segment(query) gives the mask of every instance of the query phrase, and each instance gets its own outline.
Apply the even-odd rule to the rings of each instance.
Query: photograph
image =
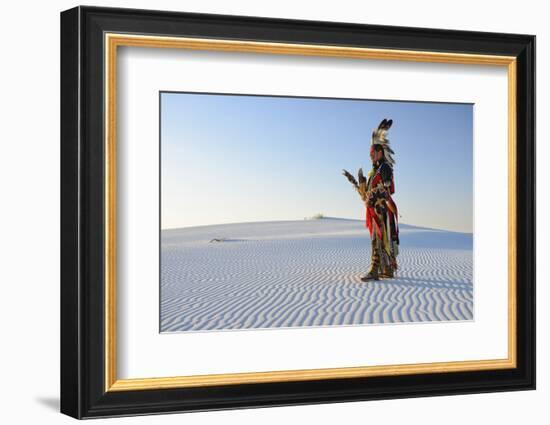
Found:
[[[160,333],[373,325],[474,320],[473,137],[474,104],[466,103],[421,102],[412,100],[354,99],[243,94],[160,91],[159,95],[160,143]]]

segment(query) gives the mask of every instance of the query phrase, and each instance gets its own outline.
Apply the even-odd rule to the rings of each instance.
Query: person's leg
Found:
[[[382,269],[384,270],[380,273],[380,277],[385,278],[393,278],[394,276],[394,269],[391,263],[391,261],[387,266]]]
[[[369,270],[367,274],[361,278],[362,281],[377,280],[379,279],[380,257],[380,242],[377,237],[374,231],[371,240],[371,262]]]
[[[388,217],[387,211],[384,210],[380,215],[380,217],[383,229],[382,230],[382,236],[383,240],[381,244],[380,255],[381,258],[380,263],[380,277],[387,278],[394,278],[394,272],[392,256],[391,249],[392,249],[391,238],[391,230]]]
[[[381,250],[380,272],[380,276],[384,278],[394,278],[394,271],[392,259],[391,255],[387,251],[384,246]],[[387,246],[391,246],[387,241],[386,243]]]
[[[399,254],[398,243],[399,243],[398,236],[396,219],[393,213],[389,213],[389,232],[388,236],[391,248],[390,263],[392,271],[392,277],[396,272],[398,268],[397,263],[397,255]]]
[[[391,277],[392,273],[390,264],[390,260],[388,254],[386,250],[386,241],[380,241],[379,246],[379,255],[380,259],[379,264],[379,274],[384,277]]]

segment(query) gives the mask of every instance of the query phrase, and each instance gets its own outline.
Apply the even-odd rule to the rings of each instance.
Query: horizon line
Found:
[[[216,223],[197,225],[184,226],[176,227],[160,228],[160,231],[176,230],[194,228],[198,227],[219,226],[228,225],[262,223],[291,222],[314,221],[326,219],[345,220],[363,222],[365,220],[353,218],[329,216],[324,216],[322,217],[305,217],[301,219],[290,219],[268,220],[262,220],[238,222]],[[407,226],[430,230],[451,232],[454,233],[473,234],[473,231],[468,232],[464,231],[451,230],[442,228],[429,227],[401,222],[399,222],[399,225]]]

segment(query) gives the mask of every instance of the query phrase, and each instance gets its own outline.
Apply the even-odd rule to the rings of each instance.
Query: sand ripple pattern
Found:
[[[362,221],[326,218],[318,220],[218,225],[163,231],[161,253],[161,332],[170,332],[351,325],[415,322],[473,320],[473,266],[472,235],[402,225],[398,275],[395,279],[364,283],[359,278],[367,271],[370,257],[370,240]],[[221,238],[222,242],[209,242],[214,238]]]

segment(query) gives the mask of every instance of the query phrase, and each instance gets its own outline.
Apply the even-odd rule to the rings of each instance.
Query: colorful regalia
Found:
[[[399,240],[397,207],[391,196],[395,191],[393,167],[395,162],[392,156],[394,152],[389,145],[389,141],[386,137],[388,131],[392,124],[392,120],[384,119],[372,133],[371,148],[372,168],[366,179],[361,168],[358,172],[358,183],[348,171],[343,169],[343,173],[355,187],[366,207],[366,216],[365,225],[369,231],[371,239],[371,264],[368,274],[361,280],[378,280],[379,277],[388,278],[394,277],[396,271]]]

